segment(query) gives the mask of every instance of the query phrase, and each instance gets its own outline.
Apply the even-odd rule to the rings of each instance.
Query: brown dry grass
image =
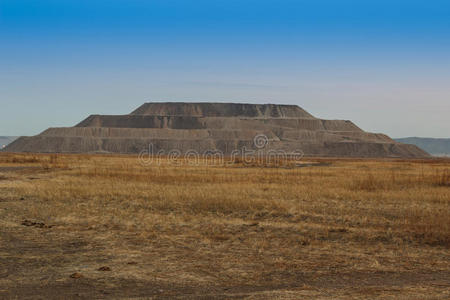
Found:
[[[449,296],[450,258],[450,221],[449,160],[408,161],[398,160],[371,160],[307,159],[312,162],[321,162],[321,166],[296,168],[283,162],[283,167],[269,166],[246,166],[239,162],[230,166],[190,165],[180,160],[176,166],[163,159],[161,165],[142,166],[134,156],[117,156],[13,154],[1,153],[0,158],[0,222],[2,263],[4,272],[0,271],[0,296],[28,296],[37,291],[51,297],[62,293],[90,298],[109,293],[116,297],[153,296],[164,298],[181,297],[273,299],[320,298],[445,298]],[[25,219],[50,225],[42,228],[21,225]],[[111,267],[112,272],[98,272],[103,265]],[[77,272],[84,278],[72,279],[69,275]]]

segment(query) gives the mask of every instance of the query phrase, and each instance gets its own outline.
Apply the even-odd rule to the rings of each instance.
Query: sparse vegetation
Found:
[[[0,226],[1,240],[0,297],[33,295],[20,290],[20,285],[50,294],[58,291],[98,298],[105,291],[117,297],[152,296],[171,298],[181,296],[213,298],[248,297],[252,299],[297,298],[445,298],[449,296],[450,274],[450,217],[449,160],[342,160],[304,159],[306,167],[298,168],[284,161],[282,166],[247,166],[241,161],[225,166],[192,166],[181,160],[176,166],[164,159],[161,165],[142,166],[133,156],[112,156],[21,154],[0,153]],[[111,272],[98,272],[99,268],[109,268]]]

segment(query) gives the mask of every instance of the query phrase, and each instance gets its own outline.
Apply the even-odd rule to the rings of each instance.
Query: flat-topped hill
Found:
[[[242,149],[261,149],[255,144],[254,137],[263,135],[266,139],[265,150],[284,151],[288,153],[300,151],[306,155],[313,156],[360,157],[428,157],[428,154],[416,146],[396,142],[384,134],[376,134],[363,131],[349,120],[325,120],[316,118],[298,106],[292,105],[225,103],[187,103],[170,102],[166,103],[146,103],[128,115],[92,115],[73,127],[63,128],[51,128],[34,137],[22,137],[6,147],[6,151],[19,152],[120,153],[139,153],[152,145],[154,151],[165,153],[175,150],[184,153],[191,151],[202,153],[212,150],[219,151],[226,155]]]
[[[315,118],[304,110],[295,105],[260,104],[228,103],[195,103],[173,102],[166,102],[164,103],[145,103],[130,114],[135,115],[173,116],[209,117],[237,117],[260,118]]]

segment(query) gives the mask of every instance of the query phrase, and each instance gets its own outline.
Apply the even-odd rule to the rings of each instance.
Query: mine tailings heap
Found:
[[[6,147],[4,151],[13,152],[61,153],[119,153],[128,154],[139,153],[152,145],[152,150],[166,152],[177,150],[184,154],[192,150],[201,154],[206,151],[217,150],[226,155],[244,148],[257,150],[262,145],[255,145],[255,136],[267,136],[267,142],[264,146],[266,150],[293,152],[300,150],[307,156],[340,157],[375,157],[416,158],[429,157],[428,153],[413,145],[398,143],[383,134],[365,132],[350,121],[346,120],[328,120],[318,119],[296,105],[221,103],[189,103],[172,102],[168,103],[145,103],[128,115],[92,115],[73,127],[50,128],[38,135],[30,137],[21,137]]]

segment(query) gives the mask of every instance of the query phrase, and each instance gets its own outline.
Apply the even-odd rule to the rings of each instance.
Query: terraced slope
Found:
[[[324,120],[316,118],[297,106],[289,105],[224,103],[146,103],[128,115],[91,115],[74,127],[62,128],[49,128],[37,136],[20,138],[7,147],[5,151],[20,152],[116,153],[139,153],[152,145],[154,151],[161,151],[167,153],[173,150],[178,150],[183,153],[194,150],[201,154],[210,150],[218,150],[226,155],[240,149],[255,149],[254,136],[263,135],[267,137],[267,142],[264,146],[264,150],[282,150],[288,153],[302,151],[305,155],[316,156],[360,157],[428,157],[427,153],[416,146],[399,143],[385,135],[365,132],[350,121],[344,120]]]

